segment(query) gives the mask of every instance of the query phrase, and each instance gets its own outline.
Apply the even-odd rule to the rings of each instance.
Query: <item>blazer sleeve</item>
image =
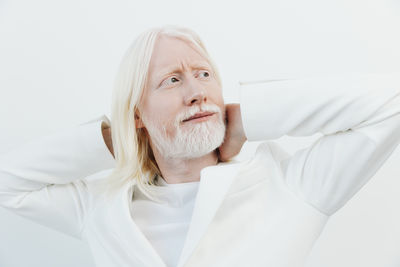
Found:
[[[0,156],[0,206],[18,215],[76,238],[82,239],[81,233],[91,204],[91,199],[85,177],[100,171],[114,167],[114,160],[105,143],[101,131],[102,127],[109,124],[108,117],[104,116],[66,130],[47,135],[20,146]]]
[[[323,134],[311,146],[301,149],[280,162],[288,187],[304,200],[328,216],[333,214],[361,189],[386,161],[400,142],[400,73],[379,74],[335,75],[300,79],[285,79],[241,84],[241,113],[245,132],[249,141],[256,141],[279,138],[285,135],[292,136],[306,136],[318,133]]]

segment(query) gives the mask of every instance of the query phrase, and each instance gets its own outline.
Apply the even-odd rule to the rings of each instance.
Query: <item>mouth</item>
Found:
[[[195,115],[190,117],[187,119],[183,120],[183,122],[192,121],[204,121],[208,119],[213,115],[216,113],[214,112],[199,112],[201,113],[196,113]]]

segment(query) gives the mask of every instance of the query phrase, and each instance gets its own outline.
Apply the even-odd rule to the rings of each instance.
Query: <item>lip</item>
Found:
[[[197,113],[193,116],[185,120],[183,120],[183,122],[194,121],[192,122],[197,121],[203,121],[208,120],[211,116],[215,114],[215,112],[199,112],[201,113]]]

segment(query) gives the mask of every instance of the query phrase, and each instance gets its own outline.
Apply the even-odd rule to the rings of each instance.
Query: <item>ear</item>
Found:
[[[143,122],[137,113],[135,113],[135,124],[136,128],[144,128],[144,126]]]

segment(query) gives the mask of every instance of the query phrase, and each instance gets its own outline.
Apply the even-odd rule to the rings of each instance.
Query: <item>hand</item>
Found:
[[[219,159],[222,161],[227,161],[231,158],[237,155],[240,151],[244,143],[247,139],[244,132],[241,115],[240,108],[240,104],[225,104],[226,114],[226,133],[224,141],[222,145],[218,148],[219,152]]]
[[[113,157],[116,158],[114,157],[113,148],[111,134],[111,129],[108,125],[102,124],[102,133],[104,141]]]

